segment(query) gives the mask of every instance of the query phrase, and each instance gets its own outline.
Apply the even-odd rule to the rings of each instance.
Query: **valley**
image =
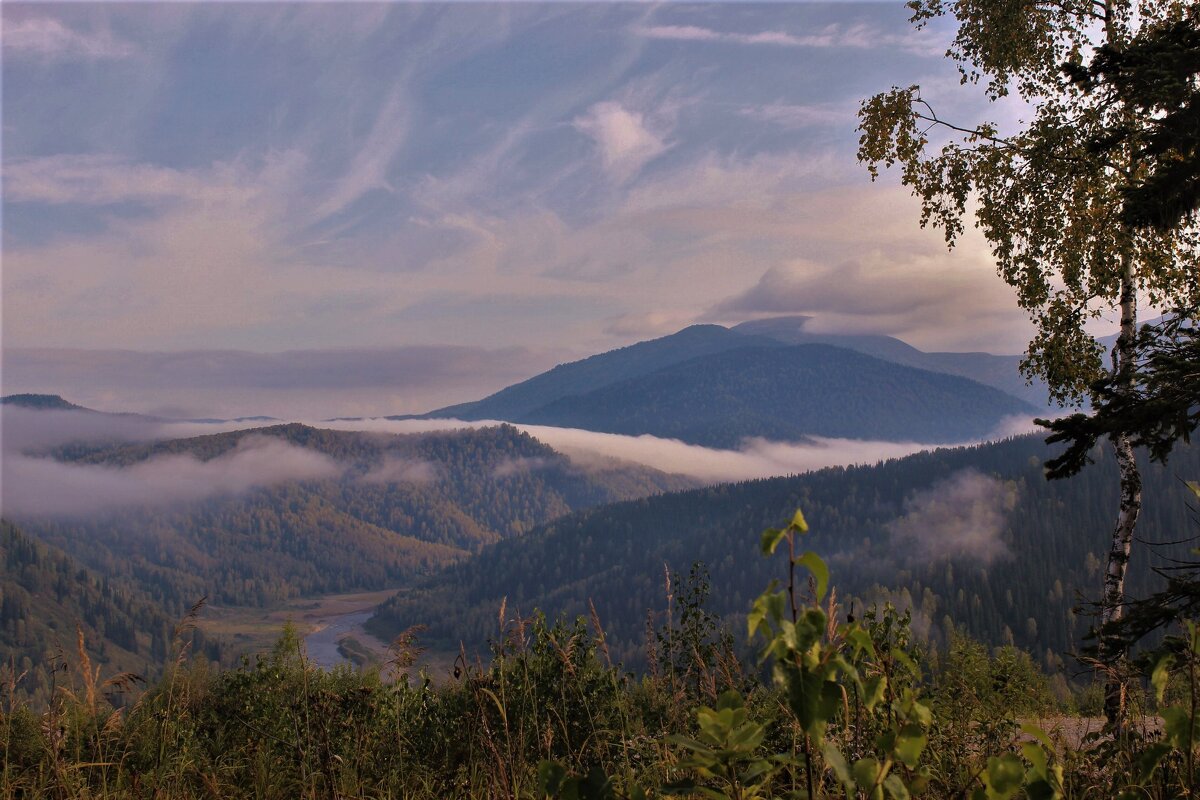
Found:
[[[199,421],[96,412],[55,396],[23,395],[3,399],[9,423],[58,435],[16,436],[6,464],[5,513],[27,533],[140,594],[177,619],[204,596],[200,625],[230,661],[240,653],[265,652],[289,619],[325,666],[342,660],[337,641],[350,633],[374,653],[409,625],[426,626],[425,645],[444,656],[486,648],[502,604],[515,614],[577,615],[594,604],[622,661],[637,667],[646,614],[662,606],[663,568],[680,578],[698,562],[720,589],[713,610],[732,624],[747,597],[770,576],[751,554],[753,533],[800,506],[814,520],[814,547],[836,567],[848,566],[836,583],[849,601],[864,606],[885,599],[919,615],[923,637],[944,637],[948,619],[985,640],[1029,647],[1053,670],[1082,633],[1067,607],[1093,577],[1084,563],[1089,519],[1060,519],[1053,510],[1075,505],[1038,484],[1044,448],[1034,437],[873,463],[867,448],[861,465],[755,481],[719,485],[588,452],[585,439],[564,455],[511,425],[480,422],[438,431],[439,418],[511,420],[544,431],[569,430],[624,435],[644,449],[680,445],[735,455],[750,442],[830,449],[827,457],[844,464],[838,448],[870,440],[942,443],[979,440],[1013,417],[1035,413],[1026,401],[986,382],[1000,363],[986,354],[926,354],[895,339],[811,334],[805,318],[779,318],[736,327],[703,325],[557,367],[479,401],[424,414],[425,432],[386,433],[352,419],[332,421],[338,429],[257,418]],[[941,522],[943,528],[970,528],[983,513],[992,553],[963,552],[941,563],[900,560],[888,574],[874,565],[921,496],[965,475],[984,492]],[[1027,583],[1018,597],[995,595],[1013,564],[1047,559],[1046,546],[1072,563],[1049,584]],[[35,468],[63,482],[58,498],[21,490]],[[1152,504],[1163,531],[1183,523],[1178,498]],[[1040,598],[1051,597],[1035,633],[1024,624]],[[1165,491],[1169,480],[1154,478],[1153,491]],[[127,494],[129,485],[160,487]]]

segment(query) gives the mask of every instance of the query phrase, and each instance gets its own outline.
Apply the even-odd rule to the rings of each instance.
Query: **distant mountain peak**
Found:
[[[0,397],[0,404],[43,410],[76,410],[83,411],[90,410],[69,402],[59,395],[53,394],[20,393]]]

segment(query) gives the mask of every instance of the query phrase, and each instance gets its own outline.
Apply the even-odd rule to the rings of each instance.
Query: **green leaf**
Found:
[[[765,736],[765,728],[755,723],[747,723],[734,730],[728,738],[729,747],[743,752],[753,752],[762,742]]]
[[[803,533],[807,532],[809,528],[805,518],[801,510],[797,509],[789,526]]]
[[[1013,754],[1008,753],[998,757],[989,757],[987,764],[987,769],[984,776],[988,791],[987,795],[990,800],[1007,800],[1015,795],[1020,789],[1024,780],[1024,766],[1020,758]]]
[[[1171,706],[1161,710],[1160,714],[1164,721],[1164,739],[1172,745],[1181,749],[1185,748],[1189,739],[1188,734],[1194,723],[1186,710],[1178,706]]]
[[[757,778],[772,770],[772,764],[764,758],[753,762],[740,774],[739,778],[740,782],[746,785],[750,784]]]
[[[811,735],[817,735],[823,728],[829,717],[825,715],[826,705],[822,700],[824,681],[821,676],[806,670],[792,672],[787,677],[787,685],[789,705],[796,716],[803,730]]]
[[[1031,800],[1058,800],[1062,797],[1061,793],[1056,786],[1047,780],[1039,779],[1030,781],[1025,788],[1026,796]]]
[[[816,593],[818,602],[823,599],[828,587],[829,579],[829,569],[825,562],[814,552],[808,551],[796,559],[795,563],[808,569],[816,580]]]
[[[867,711],[873,711],[876,705],[884,699],[887,683],[886,675],[880,674],[868,678],[864,685],[864,690],[862,701]]]
[[[710,748],[706,745],[696,740],[681,734],[673,734],[667,737],[669,743],[697,752],[704,753],[710,752]]]
[[[1151,684],[1154,688],[1156,700],[1160,705],[1163,701],[1164,695],[1170,676],[1169,672],[1174,662],[1174,657],[1169,653],[1163,655],[1156,664],[1152,672],[1151,679]]]
[[[583,780],[579,784],[579,800],[615,800],[615,788],[610,778],[599,765],[594,765]]]
[[[887,776],[883,782],[883,786],[889,795],[896,800],[909,800],[910,794],[907,788],[899,775],[892,773]]]
[[[548,796],[553,797],[557,796],[562,783],[566,776],[566,770],[562,765],[553,761],[543,760],[538,763],[537,771],[538,775],[538,788],[539,796]]]
[[[760,541],[760,548],[763,555],[770,555],[774,553],[779,543],[783,538],[786,532],[785,530],[770,528],[762,533]]]
[[[1154,772],[1163,759],[1171,752],[1172,748],[1168,743],[1160,742],[1151,745],[1142,752],[1137,761],[1138,773],[1137,783],[1143,786],[1149,782]]]
[[[821,750],[824,760],[833,772],[836,778],[842,786],[847,796],[853,795],[855,790],[855,784],[848,765],[841,751],[831,742],[826,741],[821,743]]]
[[[1020,727],[1025,734],[1033,738],[1048,750],[1054,751],[1054,745],[1046,732],[1039,727],[1031,723],[1023,723]]]
[[[920,671],[916,664],[909,655],[901,648],[896,647],[891,649],[890,654],[893,659],[901,664],[911,674],[919,677]]]
[[[715,710],[734,709],[740,709],[744,707],[744,702],[741,695],[738,691],[730,689],[723,692],[717,699]]]
[[[910,723],[902,727],[895,741],[894,750],[897,759],[906,766],[911,769],[915,768],[927,743],[927,739],[924,729],[918,725]]]
[[[863,758],[855,762],[853,766],[853,776],[860,790],[868,790],[873,787],[879,782],[882,769],[878,761],[873,758]]]
[[[1046,753],[1038,743],[1034,742],[1025,742],[1021,744],[1021,752],[1025,759],[1031,763],[1033,773],[1040,776],[1046,775],[1048,764]]]

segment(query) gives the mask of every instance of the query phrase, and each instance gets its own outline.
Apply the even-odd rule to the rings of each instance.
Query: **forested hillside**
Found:
[[[979,439],[994,431],[1007,416],[1032,413],[1032,407],[1000,391],[960,377],[910,368],[841,348],[816,344],[785,347],[751,347],[703,356],[578,396],[564,398],[524,415],[517,421],[625,434],[650,434],[702,445],[732,448],[749,436],[780,441],[799,441],[810,435],[851,438],[940,443]]]
[[[277,441],[326,459],[337,472],[329,477],[219,493],[204,500],[129,507],[80,516],[24,519],[27,530],[108,575],[127,577],[150,593],[167,614],[178,615],[203,593],[222,605],[267,605],[301,595],[388,587],[463,557],[486,544],[521,533],[575,509],[694,485],[690,481],[632,465],[585,471],[560,454],[511,427],[404,436],[321,430],[294,424],[146,444],[100,445],[78,444],[59,447],[51,455],[66,462],[111,470],[142,465],[169,467],[183,456],[191,463],[235,456],[262,440]]]
[[[78,630],[82,632],[89,657],[108,675],[129,670],[143,676],[158,675],[169,655],[177,620],[170,619],[157,604],[120,579],[98,575],[62,552],[29,537],[13,524],[0,519],[0,649],[0,664],[14,664],[19,671],[28,673],[22,689],[33,694],[46,693],[52,669],[65,653],[72,664],[76,659]],[[194,644],[207,659],[221,660],[221,647],[200,635]]]
[[[629,663],[639,662],[647,611],[666,608],[663,567],[684,575],[694,561],[703,562],[711,573],[712,607],[720,613],[740,615],[778,568],[757,556],[754,545],[761,530],[786,522],[797,507],[804,510],[812,530],[803,545],[828,558],[842,606],[859,610],[882,598],[913,609],[917,631],[937,639],[946,619],[991,643],[1015,642],[1052,664],[1086,632],[1089,623],[1071,611],[1083,598],[1096,597],[1110,530],[1116,475],[1109,453],[1097,451],[1098,463],[1071,480],[1046,482],[1041,471],[1049,450],[1035,435],[977,447],[923,453],[871,467],[833,468],[802,476],[724,485],[599,508],[560,519],[525,537],[491,546],[477,559],[447,569],[382,606],[372,625],[385,637],[413,624],[429,624],[429,635],[453,647],[461,640],[474,647],[496,634],[496,611],[504,601],[509,611],[581,614],[593,600],[616,652]],[[1200,448],[1180,449],[1167,467],[1147,465],[1140,537],[1150,542],[1179,541],[1198,533],[1181,478],[1200,476]],[[1151,564],[1169,555],[1188,554],[1187,542],[1168,547],[1142,547],[1133,560],[1128,584],[1136,596],[1152,587]]]

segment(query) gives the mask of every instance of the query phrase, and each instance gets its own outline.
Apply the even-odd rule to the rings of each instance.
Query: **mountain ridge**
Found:
[[[721,616],[739,617],[769,581],[780,576],[783,565],[758,555],[758,534],[803,510],[810,528],[800,544],[828,561],[841,609],[857,615],[874,603],[891,602],[914,613],[914,627],[935,638],[954,626],[992,644],[1015,643],[1051,662],[1078,646],[1089,622],[1074,609],[1080,599],[1098,595],[1109,534],[1109,508],[1093,499],[1110,496],[1117,479],[1113,456],[1101,447],[1094,454],[1097,463],[1069,481],[1046,481],[1042,469],[1055,451],[1034,434],[986,444],[933,450],[872,465],[829,468],[799,476],[759,479],[607,505],[571,514],[536,529],[525,537],[490,545],[477,559],[440,570],[380,606],[369,627],[381,637],[415,624],[428,624],[430,642],[478,647],[495,635],[496,611],[502,601],[518,615],[538,608],[551,617],[585,615],[593,605],[602,620],[616,660],[639,664],[647,614],[666,608],[663,569],[685,576],[694,562],[706,564],[714,588],[710,609]],[[1189,555],[1189,531],[1194,531],[1188,492],[1178,475],[1200,475],[1200,446],[1179,448],[1168,465],[1144,463],[1146,502],[1140,535],[1156,545],[1130,564],[1130,591],[1145,593],[1153,583],[1152,568]]]
[[[735,448],[748,437],[802,443],[812,436],[916,442],[933,444],[974,440],[992,434],[1005,418],[1033,412],[1029,405],[969,379],[908,367],[830,345],[808,344],[791,346],[748,347],[702,356],[584,394],[561,399],[524,416],[522,422],[633,435],[649,434],[712,447]]]
[[[630,464],[587,470],[512,425],[422,434],[386,434],[327,430],[294,423],[155,442],[68,444],[51,450],[41,466],[52,460],[75,469],[102,468],[107,479],[127,468],[179,469],[178,457],[189,456],[199,462],[252,456],[238,471],[222,461],[223,487],[232,485],[224,475],[264,469],[263,456],[238,449],[274,440],[315,453],[340,466],[336,473],[264,484],[248,484],[235,493],[227,487],[205,497],[157,505],[132,506],[76,517],[17,518],[27,531],[103,573],[119,575],[141,585],[176,614],[202,593],[224,604],[265,606],[303,595],[384,588],[465,556],[492,541],[515,535],[562,514],[591,505],[696,485],[695,481]],[[188,481],[213,472],[182,464]],[[271,451],[273,459],[289,459],[288,452]]]

